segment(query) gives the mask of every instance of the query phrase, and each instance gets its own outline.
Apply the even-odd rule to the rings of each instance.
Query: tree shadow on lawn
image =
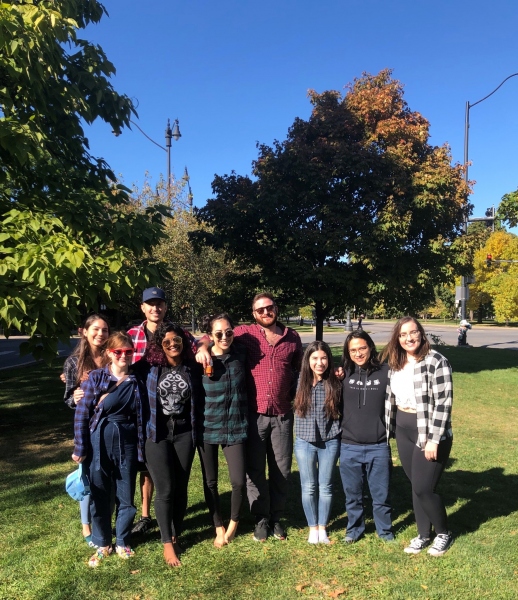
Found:
[[[454,507],[459,500],[464,502],[457,510],[450,511],[448,519],[450,529],[458,536],[468,534],[478,530],[483,524],[494,519],[508,516],[518,510],[518,475],[504,473],[504,468],[496,467],[479,472],[451,469],[457,459],[451,459],[448,468],[442,476],[437,491],[442,497],[447,507]],[[391,481],[392,516],[396,535],[416,523],[412,503],[411,486],[401,466],[394,466]],[[329,533],[345,532],[347,525],[347,516],[345,510],[345,498],[337,466],[333,474],[333,502],[331,511]],[[302,529],[307,528],[307,522],[302,508],[299,472],[295,471],[291,474],[289,497],[286,513],[288,525]],[[375,527],[372,516],[372,502],[366,481],[364,487],[364,506],[366,521],[366,534],[375,534]]]
[[[451,346],[441,346],[436,348],[438,352],[444,355],[450,361],[455,377],[455,373],[476,373],[484,371],[488,371],[503,370],[511,368],[516,368],[518,365],[518,354],[517,350],[488,348],[481,347],[475,348],[462,348]]]

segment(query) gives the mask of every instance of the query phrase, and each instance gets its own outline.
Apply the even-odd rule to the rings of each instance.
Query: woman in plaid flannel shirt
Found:
[[[421,324],[415,318],[407,316],[397,321],[385,351],[391,371],[387,397],[386,412],[391,431],[395,422],[395,432],[398,451],[404,470],[412,485],[413,506],[417,524],[418,537],[414,538],[404,550],[409,554],[416,554],[430,545],[428,553],[433,556],[442,556],[453,543],[453,537],[447,526],[447,517],[443,500],[435,490],[448,460],[452,445],[451,413],[453,393],[451,366],[445,357],[432,349]],[[432,524],[436,535],[431,543]]]
[[[332,480],[333,470],[337,462],[340,449],[341,428],[340,424],[341,384],[335,374],[331,350],[325,342],[315,341],[308,345],[303,356],[298,387],[294,402],[295,420],[295,454],[299,468],[302,492],[302,502],[309,529],[308,544],[331,544],[326,531],[328,523],[332,500]]]

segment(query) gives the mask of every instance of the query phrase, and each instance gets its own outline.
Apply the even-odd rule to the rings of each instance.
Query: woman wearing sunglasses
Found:
[[[398,451],[404,471],[411,482],[414,512],[416,517],[418,536],[412,539],[404,551],[409,554],[416,554],[428,547],[428,555],[442,556],[453,543],[452,533],[448,530],[446,510],[442,498],[435,491],[448,460],[452,446],[451,412],[453,395],[452,372],[450,364],[444,356],[432,349],[421,324],[414,317],[407,316],[400,319],[395,325],[389,342],[383,353],[387,358],[390,369],[390,392],[387,397],[386,412],[392,427],[395,418],[395,432]],[[432,543],[432,525],[436,535]]]
[[[201,393],[201,382],[192,376],[192,369],[195,364],[190,344],[183,329],[174,323],[162,323],[156,329],[153,340],[142,360],[135,364],[134,370],[146,379],[147,395],[145,414],[146,441],[145,448],[146,465],[156,488],[154,507],[161,535],[165,562],[172,567],[180,566],[179,554],[181,549],[177,539],[182,531],[188,498],[188,483],[195,451],[194,408]]]
[[[91,493],[92,541],[98,548],[87,564],[91,567],[97,567],[112,551],[111,502],[111,488],[114,483],[117,510],[116,527],[116,554],[123,559],[129,559],[134,553],[130,546],[131,529],[136,510],[134,499],[137,462],[143,459],[143,441],[141,391],[136,377],[129,370],[134,350],[131,338],[125,332],[114,332],[108,338],[103,360],[104,367],[91,372],[89,377],[81,386],[85,394],[78,402],[75,414],[75,444],[72,459],[77,463],[88,462]]]
[[[234,342],[233,325],[229,316],[225,313],[218,315],[204,318],[203,328],[211,338],[212,371],[206,369],[203,376],[204,400],[200,407],[197,442],[202,468],[205,497],[216,533],[214,546],[220,548],[233,540],[236,534],[246,482],[245,455],[245,441],[247,437],[248,419],[248,407],[245,376],[246,352],[244,347]],[[226,460],[232,489],[231,496],[231,517],[227,530],[222,517],[218,489],[218,454],[220,445]]]

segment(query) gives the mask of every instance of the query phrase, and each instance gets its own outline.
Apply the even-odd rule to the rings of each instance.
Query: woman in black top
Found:
[[[178,555],[181,551],[178,541],[182,528],[188,500],[188,483],[195,451],[194,408],[200,393],[201,381],[190,376],[194,363],[190,345],[182,328],[175,324],[163,323],[156,330],[153,341],[142,360],[135,364],[136,371],[146,376],[147,400],[144,417],[146,434],[145,452],[146,464],[156,488],[154,505],[163,545],[164,559],[169,566],[180,566]]]

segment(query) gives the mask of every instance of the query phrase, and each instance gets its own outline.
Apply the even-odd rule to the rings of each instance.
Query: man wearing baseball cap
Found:
[[[133,357],[133,363],[139,361],[144,355],[148,344],[152,339],[157,327],[163,322],[167,309],[166,294],[161,288],[155,287],[151,287],[144,290],[142,296],[141,310],[146,318],[142,324],[131,328],[128,333],[132,338],[135,350]],[[150,509],[154,488],[153,482],[147,470],[140,470],[140,484],[142,503],[142,515],[132,529],[133,534],[145,534],[151,526],[152,522],[150,515]]]

